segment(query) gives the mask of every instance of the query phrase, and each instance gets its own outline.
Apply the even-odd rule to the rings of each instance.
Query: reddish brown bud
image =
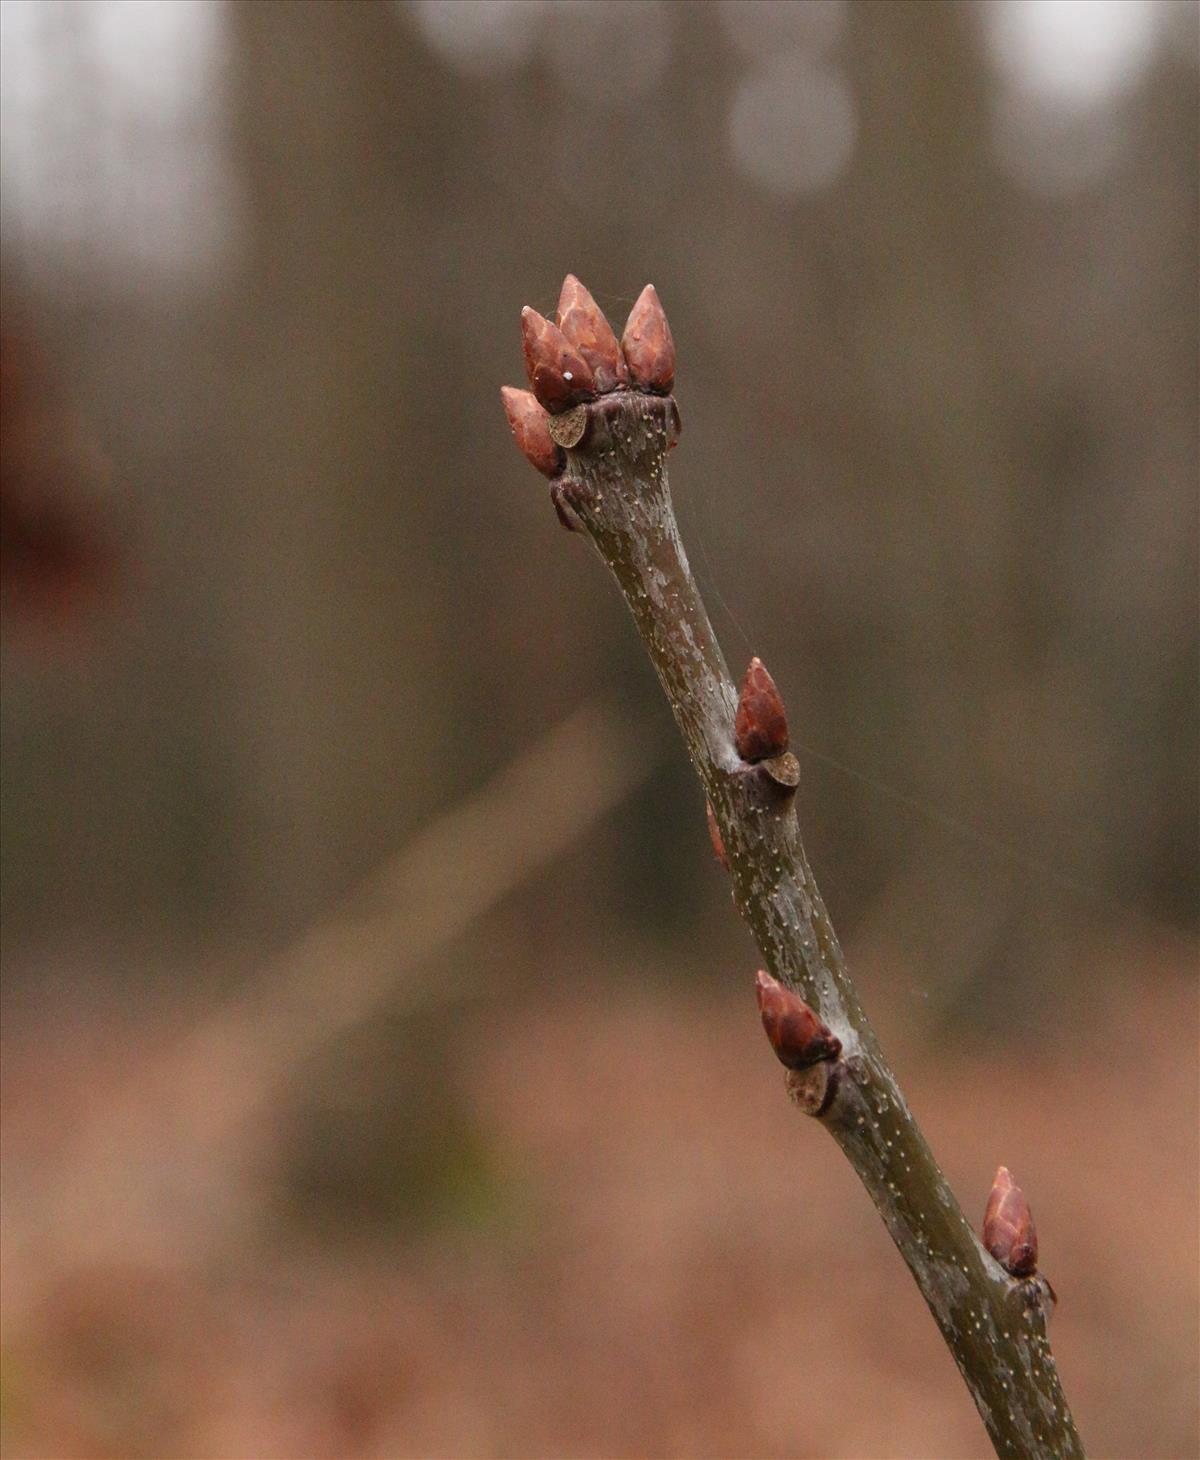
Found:
[[[706,801],[706,816],[709,835],[713,850],[722,867],[728,870],[728,860],[721,833],[711,803]]]
[[[628,318],[621,341],[621,346],[634,381],[646,389],[661,393],[669,393],[673,387],[675,375],[675,346],[665,314],[653,285],[648,283],[639,296]]]
[[[604,393],[629,383],[629,373],[614,332],[591,294],[573,274],[568,274],[562,286],[555,320],[566,340],[576,349],[593,372],[597,392]]]
[[[800,997],[761,969],[756,975],[756,994],[764,1028],[779,1060],[791,1070],[803,1069],[822,1061],[836,1059],[841,1051],[841,1042]]]
[[[1015,1185],[1007,1168],[1000,1166],[997,1171],[987,1205],[983,1226],[983,1243],[994,1258],[1012,1275],[1024,1277],[1035,1272],[1037,1265],[1037,1237],[1029,1206],[1021,1189]]]
[[[773,679],[760,660],[756,657],[750,661],[741,686],[735,722],[735,746],[742,760],[752,763],[781,756],[788,750],[788,727],[783,703]]]
[[[551,438],[548,426],[549,416],[531,392],[507,386],[501,388],[502,401],[512,435],[522,453],[537,470],[548,477],[555,477],[563,466],[563,453]]]
[[[558,328],[529,306],[522,310],[523,345],[527,374],[534,393],[547,411],[558,412],[566,410],[594,394],[595,381],[591,369]]]

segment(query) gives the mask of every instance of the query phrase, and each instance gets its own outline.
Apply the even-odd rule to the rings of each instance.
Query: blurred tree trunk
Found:
[[[437,728],[418,699],[419,662],[432,658],[443,616],[440,585],[410,549],[411,506],[424,492],[418,463],[404,457],[403,440],[419,358],[411,343],[420,326],[405,280],[407,219],[402,190],[385,137],[405,134],[405,116],[421,99],[406,77],[396,19],[388,6],[259,2],[228,7],[233,46],[232,147],[245,217],[244,264],[225,307],[235,391],[225,548],[238,591],[229,605],[230,711],[240,768],[241,828],[234,851],[243,903],[291,926],[304,921],[389,844],[423,762],[433,752]]]

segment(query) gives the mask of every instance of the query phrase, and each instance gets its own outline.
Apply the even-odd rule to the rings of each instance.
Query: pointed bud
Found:
[[[523,346],[527,373],[533,391],[542,405],[552,412],[563,411],[594,395],[595,382],[591,369],[558,328],[528,305],[522,311]]]
[[[756,994],[764,1028],[779,1060],[791,1070],[803,1069],[822,1061],[836,1059],[841,1051],[841,1042],[800,997],[761,969],[756,975]]]
[[[756,657],[750,661],[741,686],[735,722],[735,746],[742,760],[752,763],[781,756],[788,750],[788,727],[783,703],[773,679],[760,660]]]
[[[573,274],[568,274],[562,286],[555,320],[565,338],[578,352],[594,373],[596,392],[605,393],[629,382],[629,373],[614,332],[591,294]]]
[[[1011,1275],[1025,1277],[1035,1272],[1037,1265],[1037,1237],[1029,1206],[1021,1189],[1015,1185],[1007,1168],[1000,1166],[997,1171],[987,1205],[983,1227],[983,1242],[988,1251]]]
[[[721,834],[711,803],[706,801],[706,817],[710,839],[714,853],[721,866],[727,870],[729,865],[725,848]]]
[[[665,314],[653,285],[648,283],[639,296],[629,316],[622,336],[621,345],[634,381],[646,389],[661,393],[669,393],[673,387],[675,375],[675,346]]]
[[[522,453],[537,470],[548,477],[555,477],[563,466],[563,453],[551,438],[548,426],[549,416],[531,392],[507,386],[501,388],[502,401],[512,435]]]

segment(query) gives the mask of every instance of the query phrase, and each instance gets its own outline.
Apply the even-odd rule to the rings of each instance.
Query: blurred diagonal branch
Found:
[[[234,1140],[310,1057],[382,1008],[454,996],[456,983],[444,965],[430,972],[429,963],[502,900],[583,840],[599,820],[647,780],[661,760],[652,735],[612,699],[600,697],[584,704],[418,833],[325,919],[177,1040],[167,1040],[158,1061],[135,1074],[115,1098],[100,1099],[55,1161],[31,1171],[5,1170],[9,1192],[22,1185],[20,1209],[30,1217],[24,1234],[9,1229],[5,1242],[10,1252],[24,1239],[35,1245],[46,1230],[72,1233],[80,1248],[178,1251],[185,1229],[192,1244],[202,1248],[227,1215],[229,1176],[238,1167]]]
[[[319,924],[186,1037],[183,1063],[201,1074],[215,1061],[236,1063],[222,1108],[221,1130],[270,1095],[302,1061],[407,989],[422,966],[528,879],[580,841],[598,820],[646,780],[658,762],[635,723],[611,701],[597,698],[556,725],[485,784],[438,817],[359,887],[336,914]],[[436,987],[445,995],[448,979],[444,969],[436,975]]]

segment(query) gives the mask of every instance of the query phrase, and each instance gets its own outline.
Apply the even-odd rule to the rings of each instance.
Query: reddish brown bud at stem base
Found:
[[[574,275],[568,274],[562,286],[556,316],[556,322],[564,337],[578,352],[593,372],[596,391],[604,393],[629,384],[629,373],[614,332],[591,294]]]
[[[756,656],[750,662],[741,686],[735,722],[735,746],[742,760],[752,763],[781,756],[788,750],[788,727],[783,703],[773,679]]]
[[[646,389],[661,393],[669,393],[673,387],[675,375],[675,347],[666,316],[653,285],[647,284],[638,298],[628,318],[621,341],[621,346],[635,382]]]
[[[511,433],[519,448],[530,463],[547,477],[554,477],[561,470],[564,458],[560,449],[551,438],[548,426],[548,414],[531,392],[510,387],[502,387],[501,396]]]
[[[997,1171],[987,1205],[983,1226],[983,1243],[994,1258],[1012,1275],[1022,1277],[1033,1274],[1037,1266],[1037,1237],[1028,1202],[1020,1188],[1015,1185],[1007,1168],[1000,1166]]]
[[[727,870],[729,865],[725,848],[721,834],[711,803],[706,801],[706,817],[709,834],[714,853],[721,866]]]
[[[756,975],[756,992],[763,1025],[774,1050],[781,1063],[793,1070],[803,1069],[824,1060],[836,1059],[842,1050],[841,1042],[800,997],[761,969]]]
[[[557,327],[527,305],[522,311],[523,345],[527,374],[534,393],[543,406],[555,413],[563,411],[591,397],[595,390],[594,376],[590,367]]]

